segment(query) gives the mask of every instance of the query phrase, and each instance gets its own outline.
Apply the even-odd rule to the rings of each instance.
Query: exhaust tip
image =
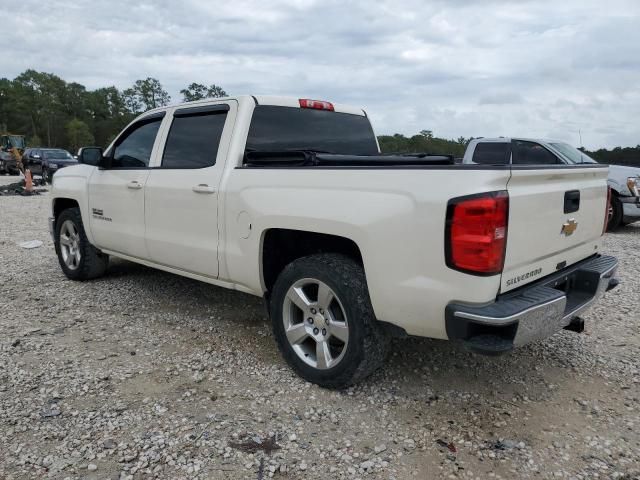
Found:
[[[606,291],[609,291],[617,287],[620,283],[619,279],[617,278],[611,278],[609,281]]]
[[[584,332],[584,328],[585,322],[583,321],[585,320],[580,317],[574,317],[566,327],[564,327],[565,330],[572,331],[577,333],[581,333]]]

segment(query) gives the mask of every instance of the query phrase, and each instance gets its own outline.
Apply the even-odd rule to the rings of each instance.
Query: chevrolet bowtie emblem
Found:
[[[565,236],[569,236],[573,234],[577,228],[578,224],[574,219],[569,219],[568,221],[564,223],[561,230],[561,234],[564,234]]]

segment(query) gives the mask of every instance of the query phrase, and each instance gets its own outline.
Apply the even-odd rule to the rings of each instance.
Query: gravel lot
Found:
[[[619,257],[622,284],[586,315],[587,331],[583,334],[564,332],[502,358],[474,356],[447,342],[422,339],[397,340],[386,367],[360,385],[342,392],[328,391],[302,381],[290,371],[277,352],[260,299],[114,259],[106,277],[87,283],[68,282],[59,268],[47,230],[49,194],[31,197],[0,197],[0,478],[187,478],[238,479],[283,478],[287,479],[522,478],[640,478],[640,317],[638,313],[640,224],[607,236],[604,250]],[[29,251],[16,244],[33,238],[45,244]],[[7,184],[16,177],[0,177]]]

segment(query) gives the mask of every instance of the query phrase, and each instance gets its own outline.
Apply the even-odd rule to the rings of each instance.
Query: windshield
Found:
[[[257,106],[254,111],[246,146],[247,150],[268,151],[301,150],[311,150],[331,153],[361,155],[375,155],[379,153],[375,136],[368,118],[362,115],[348,114],[322,110],[274,106]]]
[[[73,160],[73,158],[69,152],[62,150],[58,150],[54,151],[44,151],[43,154],[44,158],[49,159],[58,159]]]
[[[12,148],[13,147],[19,149],[24,149],[25,145],[24,137],[20,136],[9,136],[9,142]]]
[[[598,163],[583,152],[573,147],[566,143],[550,143],[550,145],[573,163],[576,164],[593,164]]]

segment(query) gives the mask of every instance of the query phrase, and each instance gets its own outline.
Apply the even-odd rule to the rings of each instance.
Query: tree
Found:
[[[55,146],[64,134],[64,118],[67,114],[64,110],[64,97],[67,87],[66,82],[56,75],[32,70],[28,70],[14,79],[13,84],[15,91],[14,99],[15,103],[14,108],[18,109],[16,117],[17,122],[23,127],[29,124],[32,136],[44,132],[47,146]]]
[[[125,96],[113,86],[101,88],[87,93],[85,108],[88,114],[86,121],[90,128],[94,136],[95,144],[105,146],[110,143],[110,139],[132,120],[135,115],[129,111],[125,102]]]
[[[137,80],[131,88],[124,90],[123,94],[126,106],[129,111],[136,114],[148,110],[167,105],[171,99],[169,95],[163,88],[160,82],[156,79],[149,77],[144,80]]]
[[[69,145],[72,152],[76,152],[80,147],[94,144],[94,137],[91,133],[87,124],[79,119],[74,118],[66,124],[66,131]]]
[[[186,88],[181,90],[180,92],[183,96],[183,101],[185,102],[198,100],[206,98],[217,98],[226,97],[227,93],[219,86],[212,84],[209,86],[197,83],[192,83]]]

